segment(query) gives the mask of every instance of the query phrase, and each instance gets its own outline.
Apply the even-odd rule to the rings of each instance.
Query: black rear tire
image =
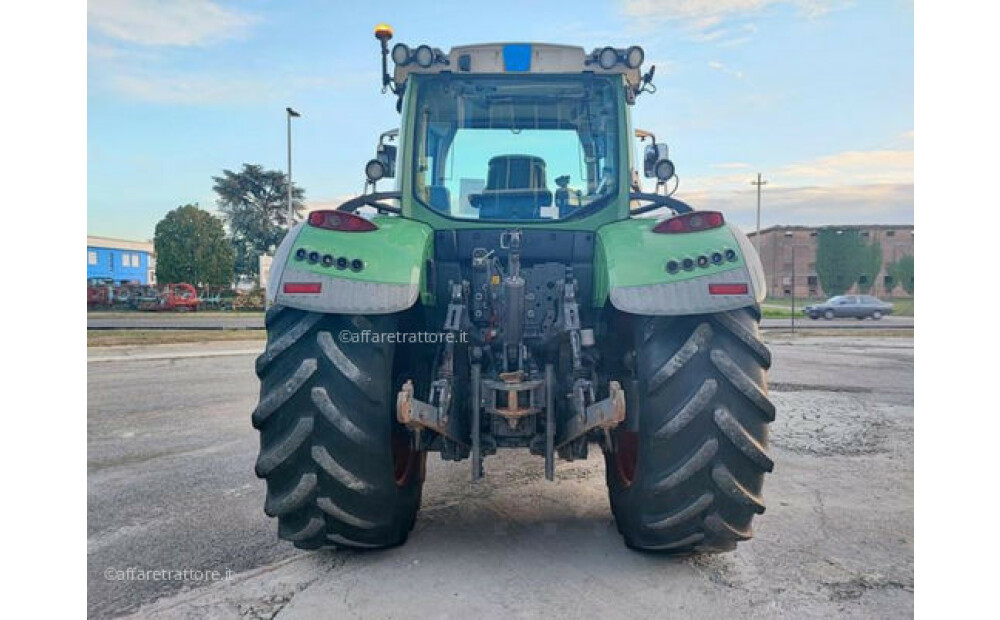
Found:
[[[767,398],[765,372],[771,363],[770,353],[758,336],[759,311],[749,308],[726,313],[678,317],[633,317],[637,380],[631,385],[638,394],[627,395],[627,420],[612,435],[615,453],[605,453],[611,506],[619,529],[629,548],[677,553],[729,551],[752,536],[752,516],[765,512],[761,492],[765,473],[773,470],[773,463],[767,452],[767,424],[774,420],[775,408]]]
[[[260,402],[252,415],[252,425],[260,430],[260,451],[255,468],[256,474],[267,481],[266,514],[278,518],[278,536],[300,548],[313,549],[326,546],[376,548],[403,544],[414,524],[421,497],[426,453],[409,450],[409,432],[394,420],[394,345],[346,340],[341,334],[382,333],[396,330],[396,316],[354,316],[312,313],[275,305],[266,314],[268,337],[266,350],[256,361],[256,370],[261,382]]]

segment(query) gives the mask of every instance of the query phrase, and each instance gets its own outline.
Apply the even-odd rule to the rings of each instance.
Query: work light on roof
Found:
[[[402,43],[398,43],[392,48],[391,56],[394,63],[400,66],[405,66],[410,62],[411,52],[408,46]]]
[[[610,70],[618,63],[619,59],[618,51],[611,47],[606,47],[600,51],[598,58],[598,62],[601,67],[606,70]]]
[[[627,49],[625,56],[625,64],[628,68],[633,69],[640,67],[644,60],[644,50],[638,46],[633,46]]]
[[[428,68],[433,64],[434,58],[434,52],[428,45],[421,45],[414,50],[413,59],[417,65],[423,68]]]

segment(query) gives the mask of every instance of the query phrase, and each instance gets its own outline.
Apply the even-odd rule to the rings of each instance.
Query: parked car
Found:
[[[878,320],[892,312],[893,304],[882,301],[873,296],[867,295],[843,295],[832,297],[822,304],[810,305],[803,308],[803,313],[815,320],[821,317],[830,320],[835,318],[854,317],[861,320],[867,317]]]

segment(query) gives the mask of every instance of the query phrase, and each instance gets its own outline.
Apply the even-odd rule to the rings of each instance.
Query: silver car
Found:
[[[822,304],[810,305],[803,308],[803,313],[815,320],[821,317],[830,320],[837,318],[848,318],[852,317],[862,320],[867,317],[878,320],[892,312],[893,304],[884,302],[871,295],[843,295],[832,297]]]

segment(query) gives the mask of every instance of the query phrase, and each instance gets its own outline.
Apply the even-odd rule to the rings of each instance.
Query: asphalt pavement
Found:
[[[161,313],[107,314],[94,312],[88,314],[88,329],[93,330],[128,329],[145,330],[182,329],[204,329],[208,330],[237,329],[258,330],[263,328],[263,314],[237,314],[227,315],[219,313],[206,314],[188,313]],[[816,328],[841,329],[846,328],[859,329],[878,328],[883,329],[912,328],[914,324],[913,317],[888,316],[877,321],[869,319],[862,320],[854,319],[812,320],[804,316],[795,318],[795,328],[811,329]],[[764,318],[761,326],[766,329],[791,328],[791,318],[778,319]]]
[[[478,615],[650,617],[912,617],[913,605],[913,343],[909,337],[872,338],[775,336],[770,341],[775,361],[769,378],[779,417],[772,426],[771,451],[777,466],[764,485],[768,511],[755,520],[756,537],[731,554],[674,558],[626,550],[610,516],[599,450],[587,461],[557,464],[557,481],[544,481],[542,460],[517,450],[486,459],[486,479],[474,485],[468,482],[468,463],[444,463],[431,454],[422,510],[409,543],[397,549],[365,553],[330,550],[306,553],[276,539],[274,521],[263,514],[264,484],[252,474],[258,439],[248,420],[259,390],[252,366],[261,341],[88,349],[88,613],[95,618],[133,614],[145,618],[473,617]]]

